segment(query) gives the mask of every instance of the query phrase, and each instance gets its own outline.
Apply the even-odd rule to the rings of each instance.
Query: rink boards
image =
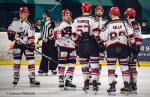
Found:
[[[9,61],[6,60],[2,61],[1,59],[0,64],[0,65],[4,65],[8,66],[9,65],[13,65],[15,63],[13,61],[7,60]],[[150,62],[142,61],[139,62],[139,63],[141,67],[150,67]],[[21,65],[27,65],[27,61],[26,60],[22,60],[24,61],[21,61]],[[40,63],[40,60],[35,60],[35,64],[37,67]],[[102,66],[107,66],[107,62],[105,60],[103,63],[102,61]],[[78,60],[76,63],[76,66],[80,66],[80,62]],[[117,61],[117,66],[119,66],[118,62]],[[138,67],[138,64],[137,65]]]
[[[10,51],[8,51],[8,46],[10,42],[7,37],[7,33],[5,32],[0,32],[0,65],[13,65],[13,57]],[[142,67],[145,66],[143,67],[147,66],[145,67],[150,67],[150,45],[149,43],[150,39],[150,35],[142,35],[143,41],[143,42],[141,46],[141,52],[139,54],[139,58],[137,58],[141,61],[139,62]],[[38,65],[40,64],[40,60],[38,60],[42,58],[41,57],[39,54],[35,53],[35,60],[36,58],[35,64]],[[40,34],[41,33],[36,33],[35,36],[36,37],[35,40],[36,41],[38,37]],[[23,60],[22,63],[22,65],[26,65],[28,63],[24,60]],[[101,65],[105,66],[107,65],[106,61]],[[80,62],[78,60],[77,65],[78,66],[80,66]],[[23,59],[26,59],[24,57],[23,57]],[[40,48],[39,51],[41,50]]]

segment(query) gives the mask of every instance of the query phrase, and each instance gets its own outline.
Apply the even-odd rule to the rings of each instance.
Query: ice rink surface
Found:
[[[107,68],[106,66],[102,68],[102,70],[100,79],[101,85],[98,94],[96,95],[91,91],[87,94],[85,94],[82,90],[83,85],[83,81],[81,73],[81,68],[79,67],[76,68],[75,71],[73,82],[73,83],[77,85],[77,86],[76,90],[72,91],[65,91],[58,88],[58,78],[56,75],[42,76],[38,76],[37,73],[38,67],[36,70],[37,80],[41,82],[41,86],[37,88],[33,87],[30,87],[29,83],[27,66],[22,66],[21,69],[20,74],[21,76],[18,85],[15,87],[14,88],[12,84],[13,78],[13,70],[12,66],[0,66],[0,97],[28,97],[26,96],[35,97],[84,97],[112,97],[108,95],[107,94],[106,90],[109,88],[108,81],[107,72]],[[117,90],[117,94],[116,97],[139,97],[150,97],[150,68],[146,67],[144,67],[138,68],[139,75],[138,76],[138,93],[136,96],[135,94],[129,95],[128,96],[120,94],[120,93],[119,89],[123,87],[123,83],[120,70],[117,66],[117,70],[116,73],[118,74],[118,78],[116,79],[118,83],[116,86]]]

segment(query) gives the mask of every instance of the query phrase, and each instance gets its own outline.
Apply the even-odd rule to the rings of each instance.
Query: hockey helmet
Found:
[[[104,11],[104,10],[103,6],[97,6],[95,9],[95,11],[100,10]]]
[[[136,12],[134,8],[127,8],[124,14],[126,15],[124,16],[129,16],[131,18],[135,18],[136,16]]]
[[[62,11],[61,15],[64,16],[66,14],[70,14],[70,17],[72,15],[71,11],[69,9],[66,9],[62,10]]]
[[[21,7],[19,11],[21,13],[29,13],[29,9],[26,7]]]
[[[112,7],[109,12],[110,17],[111,15],[115,16],[119,16],[120,15],[120,11],[119,7]]]
[[[83,13],[90,13],[92,9],[92,6],[90,2],[84,2],[81,7]]]

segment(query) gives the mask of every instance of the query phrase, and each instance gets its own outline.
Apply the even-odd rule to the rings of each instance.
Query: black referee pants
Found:
[[[58,58],[57,47],[55,47],[55,40],[48,40],[48,42],[46,43],[43,42],[42,45],[42,53],[48,56],[57,61],[58,61]],[[42,56],[42,59],[40,65],[39,70],[41,70],[46,73],[49,71],[47,70],[56,70],[58,64],[50,60],[49,60],[46,58]]]

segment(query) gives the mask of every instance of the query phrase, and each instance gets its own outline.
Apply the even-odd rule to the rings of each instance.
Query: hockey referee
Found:
[[[42,15],[45,20],[45,24],[44,22],[43,27],[41,33],[41,34],[38,39],[37,44],[42,40],[42,53],[48,56],[57,61],[58,60],[57,51],[57,47],[55,47],[55,40],[53,38],[53,30],[55,27],[55,22],[51,20],[50,16],[51,14],[49,10],[44,10]],[[48,72],[50,69],[52,74],[57,74],[56,69],[58,64],[53,62],[54,61],[49,60],[42,56],[42,59],[40,64],[39,71],[38,70],[39,75],[48,75]]]

